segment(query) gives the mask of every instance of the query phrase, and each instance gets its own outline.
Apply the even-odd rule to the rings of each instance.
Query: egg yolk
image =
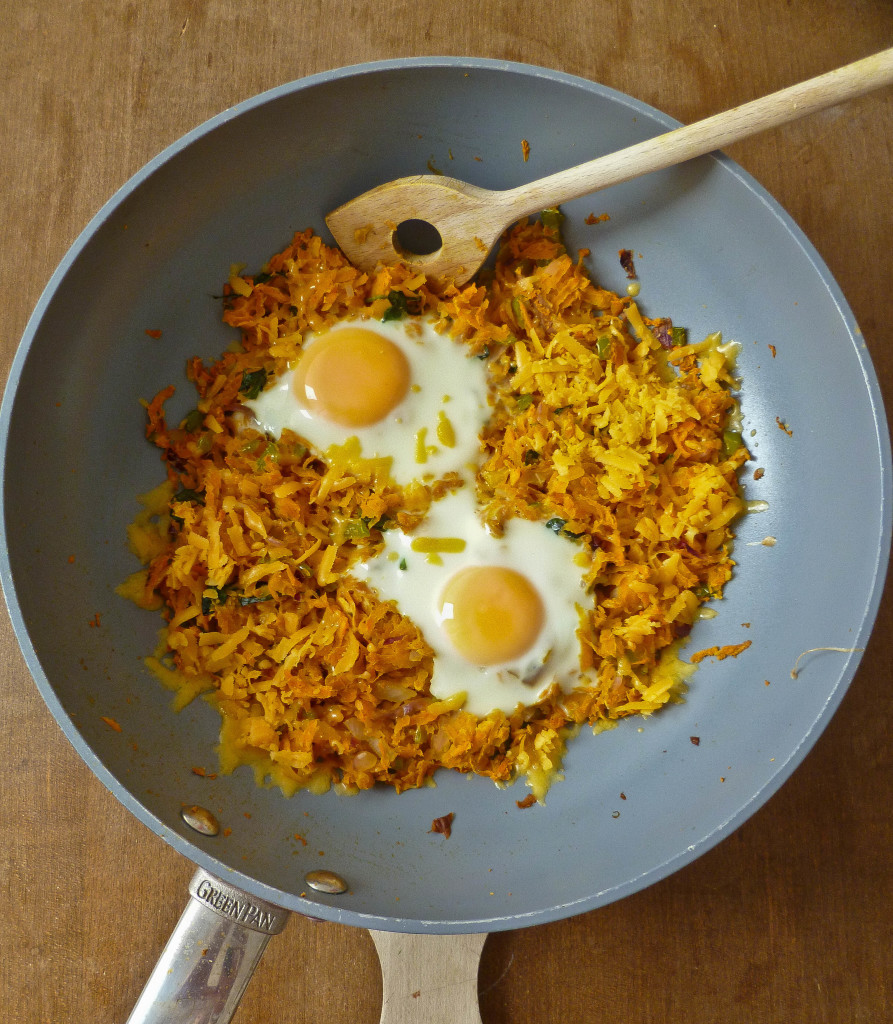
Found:
[[[445,633],[457,651],[471,663],[483,666],[509,661],[525,653],[534,643],[543,624],[544,616],[543,604],[539,594],[527,577],[512,569],[493,566],[468,567],[456,573],[446,584],[438,602],[439,617]]]
[[[410,385],[410,367],[406,356],[393,342],[372,330],[360,327],[346,327],[325,334],[311,344],[302,356],[296,370],[293,387],[298,401],[314,414],[344,426],[361,427],[378,422],[402,401]]]

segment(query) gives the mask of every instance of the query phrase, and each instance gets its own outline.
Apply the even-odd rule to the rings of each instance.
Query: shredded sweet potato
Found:
[[[252,277],[235,265],[224,288],[224,320],[241,333],[241,343],[210,364],[191,359],[187,373],[198,394],[195,409],[173,426],[164,411],[175,389],[166,387],[147,404],[147,435],[167,461],[167,482],[143,499],[145,508],[130,530],[131,546],[145,566],[120,591],[147,608],[161,607],[166,624],[160,649],[148,663],[183,704],[202,692],[222,713],[221,770],[248,764],[289,793],[299,788],[361,790],[383,781],[401,791],[428,783],[438,767],[477,773],[505,783],[523,774],[539,795],[558,768],[567,737],[582,722],[599,729],[681,698],[690,668],[676,656],[704,601],[719,598],[732,573],[732,523],[744,508],[736,475],[749,454],[728,438],[736,406],[729,363],[716,335],[696,345],[672,346],[670,321],[645,319],[632,300],[597,287],[564,247],[554,217],[516,226],[503,240],[494,270],[465,287],[435,287],[407,264],[363,274],[307,230]],[[245,425],[240,403],[299,358],[304,333],[350,317],[377,319],[395,307],[440,318],[443,327],[489,364],[494,400],[476,484],[481,515],[497,533],[511,516],[541,521],[577,543],[588,589],[577,630],[587,685],[567,694],[554,688],[540,704],[478,718],[461,708],[461,697],[439,701],[429,693],[433,654],[415,624],[351,575],[351,565],[382,550],[381,531],[395,524],[411,531],[432,503],[462,484],[458,475],[398,488],[382,460],[365,460],[349,447],[325,461],[289,430],[274,440]]]
[[[752,642],[748,640],[735,645],[716,646],[704,649],[696,652],[691,655],[690,660],[691,664],[697,664],[709,657],[713,657],[720,661],[724,660],[729,657],[736,657],[751,646]]]

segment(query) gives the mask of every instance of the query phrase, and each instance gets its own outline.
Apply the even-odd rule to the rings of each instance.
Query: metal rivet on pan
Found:
[[[335,873],[327,870],[316,870],[308,872],[305,876],[305,881],[312,888],[317,891],[329,894],[339,894],[347,891],[348,886],[344,879]]]
[[[214,815],[205,808],[195,805],[182,807],[181,816],[185,823],[201,834],[209,836],[216,836],[220,831],[220,824]]]

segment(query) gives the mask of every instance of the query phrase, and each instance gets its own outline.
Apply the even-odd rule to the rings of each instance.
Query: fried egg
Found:
[[[362,458],[391,458],[391,475],[399,485],[439,477],[450,471],[461,471],[478,459],[480,432],[489,415],[487,368],[481,360],[469,356],[463,345],[434,329],[435,318],[407,317],[392,321],[345,321],[324,332],[307,334],[297,363],[255,399],[245,402],[261,429],[277,438],[286,427],[302,437],[324,458],[327,451],[355,437],[359,441]]]
[[[397,529],[384,532],[385,549],[373,558],[352,568],[353,574],[369,583],[382,599],[395,601],[399,610],[417,625],[435,654],[431,693],[440,700],[466,692],[465,709],[481,717],[498,708],[510,714],[520,704],[529,705],[542,698],[554,682],[567,692],[581,684],[578,606],[585,602],[580,546],[548,529],[544,523],[510,519],[502,537],[496,537],[478,520],[471,488],[463,488],[432,505],[428,517],[411,536]]]

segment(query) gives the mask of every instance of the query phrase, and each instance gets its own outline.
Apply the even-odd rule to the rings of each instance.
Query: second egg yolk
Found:
[[[544,618],[543,604],[539,594],[527,577],[515,570],[496,566],[478,566],[460,570],[446,584],[438,602],[439,617],[444,631],[457,651],[471,663],[482,666],[498,664],[521,656],[533,645],[541,629]]]
[[[402,401],[410,385],[410,367],[406,356],[393,342],[372,330],[359,327],[345,327],[322,336],[308,347],[298,363],[293,386],[299,402],[314,414],[342,425],[352,427],[368,426],[381,420]]]

